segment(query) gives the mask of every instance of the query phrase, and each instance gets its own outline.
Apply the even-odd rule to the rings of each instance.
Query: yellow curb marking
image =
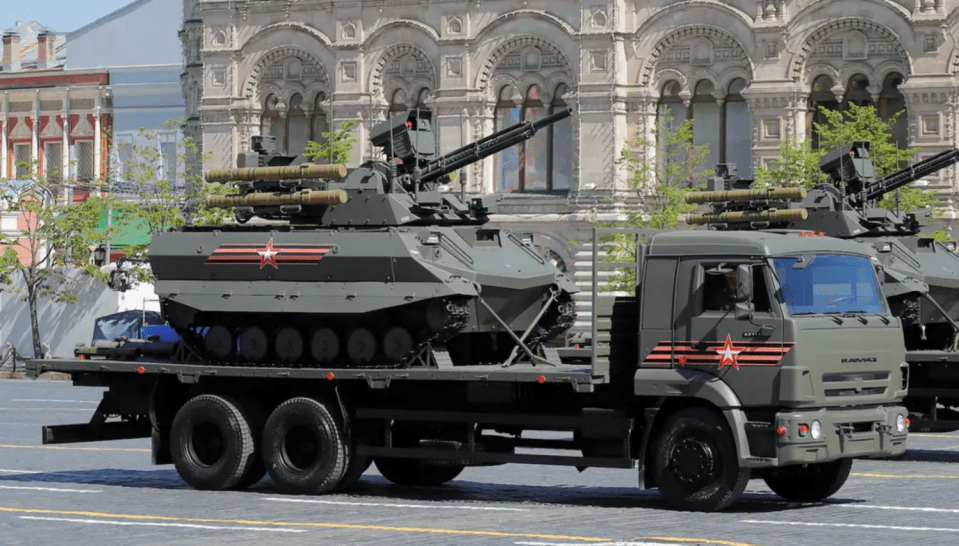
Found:
[[[36,514],[48,514],[140,520],[174,521],[204,523],[228,523],[250,525],[267,525],[281,527],[304,527],[334,529],[347,529],[436,534],[523,538],[557,539],[564,540],[578,540],[588,542],[613,542],[615,539],[577,536],[505,532],[432,528],[404,527],[350,524],[295,522],[198,518],[121,514],[79,511],[70,511],[0,507],[0,512]]]
[[[850,476],[880,478],[910,478],[933,479],[959,479],[959,475],[899,475],[889,474],[867,473],[851,473]]]

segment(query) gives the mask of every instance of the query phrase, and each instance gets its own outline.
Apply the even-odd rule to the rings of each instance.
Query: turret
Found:
[[[831,236],[847,238],[892,235],[914,235],[922,228],[924,218],[929,216],[928,209],[910,213],[877,207],[877,203],[883,196],[925,176],[959,162],[959,149],[948,150],[877,179],[868,143],[856,142],[828,153],[820,160],[820,168],[830,180],[811,189],[791,188],[751,189],[752,181],[736,179],[734,166],[724,165],[717,167],[717,176],[712,179],[713,191],[688,193],[686,199],[688,203],[712,203],[712,212],[688,216],[688,223],[707,224],[716,229],[796,229],[819,232]]]
[[[239,191],[237,195],[215,197],[208,201],[209,206],[232,208],[238,221],[245,222],[254,217],[320,226],[357,228],[408,225],[478,225],[486,222],[500,200],[500,196],[484,196],[465,203],[451,193],[441,191],[443,184],[454,179],[456,171],[530,138],[539,130],[570,116],[572,110],[566,109],[535,122],[523,122],[506,128],[442,156],[437,156],[431,111],[414,109],[377,124],[371,131],[371,144],[382,149],[386,161],[371,161],[351,170],[342,165],[317,165],[304,162],[302,158],[274,155],[271,137],[256,137],[254,144],[255,153],[242,153],[238,158],[238,168],[211,170],[206,173],[207,182],[233,183]]]

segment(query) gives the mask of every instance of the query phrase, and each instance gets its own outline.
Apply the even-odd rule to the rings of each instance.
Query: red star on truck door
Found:
[[[279,269],[276,262],[276,256],[280,251],[273,248],[273,238],[271,238],[264,249],[255,251],[261,256],[260,266],[260,270],[267,265],[272,265],[275,269]]]
[[[735,370],[739,371],[739,367],[737,359],[739,354],[745,349],[741,347],[734,347],[729,334],[727,334],[727,338],[724,347],[715,350],[720,356],[719,370],[728,365],[732,366]]]

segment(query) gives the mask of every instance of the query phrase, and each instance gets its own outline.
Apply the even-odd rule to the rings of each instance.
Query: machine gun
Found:
[[[716,168],[717,176],[710,180],[711,191],[689,193],[686,197],[688,203],[710,203],[713,209],[710,213],[688,215],[686,219],[689,224],[709,225],[714,229],[796,229],[818,232],[831,236],[846,238],[893,235],[913,235],[919,232],[929,214],[928,210],[909,212],[880,208],[875,205],[883,196],[925,176],[959,162],[959,149],[948,150],[877,179],[867,142],[856,142],[837,149],[821,158],[820,168],[829,178],[829,182],[817,185],[802,196],[782,193],[789,188],[775,188],[762,195],[751,189],[754,181],[737,179],[735,166],[723,165]],[[726,194],[735,189],[751,190],[753,195],[733,200]]]
[[[234,183],[239,191],[236,195],[207,197],[206,205],[211,207],[233,208],[236,219],[242,223],[254,217],[322,226],[376,227],[406,225],[473,225],[485,223],[499,200],[499,195],[474,198],[467,206],[452,194],[439,191],[441,184],[452,180],[457,170],[531,138],[541,129],[570,116],[573,111],[565,109],[535,122],[521,122],[444,155],[437,156],[431,111],[414,108],[406,113],[396,115],[374,127],[371,133],[371,143],[383,150],[386,161],[370,161],[350,170],[345,165],[313,165],[298,157],[281,156],[273,153],[270,137],[255,137],[254,146],[257,152],[240,154],[238,168],[210,170],[206,174],[207,182]]]

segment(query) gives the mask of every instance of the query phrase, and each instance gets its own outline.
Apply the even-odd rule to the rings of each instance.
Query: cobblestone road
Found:
[[[268,541],[296,544],[452,544],[460,545],[709,544],[770,546],[802,544],[959,544],[959,434],[912,434],[906,458],[893,461],[857,461],[847,484],[827,503],[805,504],[785,503],[767,490],[761,480],[752,480],[741,503],[720,514],[691,514],[667,510],[657,491],[638,491],[633,471],[593,469],[578,474],[574,469],[517,465],[468,469],[445,487],[402,488],[392,485],[371,468],[350,493],[321,496],[285,496],[277,494],[268,479],[246,492],[201,492],[185,486],[171,466],[150,466],[149,440],[41,446],[40,425],[86,422],[99,401],[99,388],[73,388],[68,381],[0,381],[0,544],[179,544],[261,544]]]

